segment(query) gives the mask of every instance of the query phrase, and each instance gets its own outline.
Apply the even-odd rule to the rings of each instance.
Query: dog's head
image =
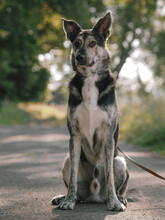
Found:
[[[88,30],[82,30],[82,28],[75,21],[62,19],[63,21],[63,26],[68,40],[70,40],[73,46],[71,58],[72,58],[72,62],[73,68],[74,70],[86,75],[86,74],[91,73],[100,73],[106,71],[109,67],[110,62],[110,58],[108,52],[106,48],[106,41],[108,38],[110,34],[111,21],[111,17],[110,13],[108,13],[103,17],[96,23],[92,29]]]

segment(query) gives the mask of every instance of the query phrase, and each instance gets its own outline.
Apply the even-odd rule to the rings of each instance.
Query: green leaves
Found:
[[[76,0],[63,1],[59,0],[50,0],[46,1],[42,0],[38,1],[30,0],[26,1],[14,0],[1,0],[0,5],[0,59],[1,63],[0,68],[0,102],[7,98],[10,100],[18,101],[43,100],[45,91],[49,80],[49,72],[41,66],[38,60],[38,54],[47,53],[52,49],[57,49],[64,50],[63,43],[65,39],[61,23],[61,18],[63,17],[75,19],[82,24],[86,28],[91,26],[90,18],[97,13],[105,9],[105,7],[101,0],[90,0],[86,1]],[[89,10],[92,6],[95,10]]]
[[[36,9],[33,1],[20,1],[18,0],[14,1],[8,0],[6,3],[2,2],[0,9],[0,45],[1,49],[0,58],[2,65],[0,65],[0,102],[6,98],[10,100],[18,101],[23,100],[27,101],[30,100],[37,100],[41,97],[41,93],[45,91],[49,77],[48,76],[48,72],[40,66],[38,72],[33,72],[32,70],[35,65],[39,65],[37,58],[38,54],[42,50],[37,41],[38,37],[37,23],[42,19],[42,14],[38,15],[36,13]],[[36,6],[41,7],[40,3]],[[43,83],[42,79],[46,80]],[[42,82],[42,85],[39,83]]]

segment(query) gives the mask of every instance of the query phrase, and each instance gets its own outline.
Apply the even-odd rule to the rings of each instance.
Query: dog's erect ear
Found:
[[[81,27],[74,21],[70,20],[62,19],[63,23],[63,27],[66,34],[68,40],[70,40],[73,44],[73,42],[78,34],[80,31],[81,33]]]
[[[99,20],[93,28],[93,31],[96,35],[97,34],[104,40],[105,40],[109,37],[110,33],[110,29],[112,20],[110,12],[108,13],[103,17]]]

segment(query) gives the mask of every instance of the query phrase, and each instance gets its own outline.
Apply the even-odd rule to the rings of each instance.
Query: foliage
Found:
[[[121,106],[120,131],[120,137],[122,140],[130,142],[134,144],[138,144],[144,146],[153,151],[159,152],[163,154],[165,154],[165,116],[164,112],[165,102],[162,100],[156,100],[152,98],[145,98],[145,99],[133,104],[132,102],[131,102],[126,105]]]
[[[0,125],[12,125],[33,124],[47,124],[55,126],[56,125],[62,125],[62,126],[66,125],[66,106],[64,105],[49,105],[45,103],[18,103],[20,104],[13,103],[9,102],[11,103],[3,103],[0,108]]]
[[[60,86],[56,91],[52,92],[52,97],[50,101],[50,103],[59,104],[65,104],[67,101],[68,93],[68,89],[64,86]]]
[[[0,3],[0,46],[1,50],[0,59],[2,64],[0,67],[0,102],[6,98],[10,100],[22,100],[26,101],[33,100],[43,100],[48,82],[49,78],[49,74],[47,70],[40,65],[38,61],[38,56],[40,53],[47,52],[52,48],[58,48],[63,49],[63,42],[65,38],[61,25],[61,16],[77,18],[85,25],[89,25],[90,18],[92,14],[88,9],[95,4],[98,10],[104,10],[104,5],[99,1],[91,0],[82,2],[78,0],[67,1],[51,0],[46,1],[42,0],[38,1],[30,0],[26,1],[16,0],[2,0]],[[84,13],[80,13],[83,9]]]
[[[38,55],[48,53],[52,48],[57,51],[61,51],[60,55],[55,54],[53,62],[58,65],[59,71],[63,71],[63,64],[69,62],[69,58],[70,48],[65,48],[64,45],[65,38],[62,27],[61,18],[74,19],[84,28],[91,28],[97,17],[104,15],[107,9],[111,11],[113,15],[112,35],[109,41],[109,46],[112,57],[112,71],[119,73],[128,56],[132,56],[135,50],[143,51],[139,57],[134,60],[140,59],[146,62],[153,71],[155,76],[164,78],[165,64],[164,56],[165,52],[164,42],[165,32],[164,28],[165,20],[163,9],[163,0],[104,0],[88,0],[84,1],[80,0],[70,0],[66,1],[62,0],[42,0],[38,1],[32,0],[25,1],[17,0],[1,0],[0,5],[0,47],[1,51],[0,56],[1,63],[0,68],[0,101],[7,99],[16,101],[30,101],[43,100],[49,79],[49,69],[51,64],[46,65],[42,65],[38,61]],[[65,76],[60,86],[65,86],[64,79],[69,77]],[[141,89],[141,93],[145,92],[145,86],[141,84],[144,88]]]
[[[47,124],[55,126],[55,125],[62,126],[60,125],[65,126],[66,124],[66,105],[49,105],[45,103],[20,103],[19,105],[18,103],[18,108],[30,114],[32,119],[30,122],[34,124]]]
[[[24,124],[28,123],[31,119],[31,118],[30,114],[23,110],[19,109],[15,103],[6,103],[2,105],[0,109],[0,125],[13,125]]]
[[[0,102],[6,98],[13,101],[18,100],[22,100],[26,101],[33,100],[43,100],[45,91],[49,77],[48,71],[39,65],[38,60],[38,54],[41,50],[38,44],[37,39],[39,37],[38,32],[36,28],[38,23],[42,17],[37,7],[42,7],[41,3],[36,4],[33,0],[26,1],[22,1],[16,0],[17,1],[8,0],[6,1],[2,0],[0,4],[0,45],[1,49],[0,58],[2,64],[0,67]]]
[[[108,1],[106,1],[107,6],[112,10],[114,19],[112,31],[113,32],[110,41],[113,58],[112,63],[113,71],[119,73],[127,57],[131,56],[136,49],[138,49],[142,51],[140,59],[144,61],[154,70],[154,75],[164,77],[164,67],[165,69],[164,60],[165,48],[163,42],[165,35],[165,31],[164,27],[165,21],[165,17],[163,13],[163,0],[112,0]]]

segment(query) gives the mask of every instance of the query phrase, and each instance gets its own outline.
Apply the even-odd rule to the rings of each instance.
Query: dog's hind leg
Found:
[[[62,195],[58,195],[58,196],[53,197],[52,202],[51,200],[52,205],[58,205],[64,200],[66,196]]]
[[[92,173],[94,168],[92,165],[87,162],[84,162],[80,160],[78,173],[77,180],[77,201],[86,201],[90,194],[90,188],[89,188],[92,177]],[[63,180],[66,187],[68,188],[69,182],[70,170],[71,168],[70,163],[70,159],[69,155],[65,158],[62,170]],[[53,198],[51,203],[53,204],[51,205],[60,205],[60,203],[62,203],[66,196],[62,195],[58,195]]]
[[[126,171],[126,179],[125,180],[118,191],[117,196],[118,194],[118,198],[120,201],[121,202],[126,206],[127,206],[127,201],[126,197],[127,187],[128,183],[129,175],[128,171]]]
[[[68,188],[69,179],[70,165],[70,160],[69,156],[67,156],[64,161],[64,162],[62,170],[63,180],[66,187]],[[51,200],[52,205],[58,205],[64,200],[66,196],[64,195],[59,195],[54,197],[53,196],[52,202]]]
[[[127,168],[125,159],[123,157],[117,156],[114,160],[114,171],[115,185],[116,191],[119,201],[123,203],[126,207],[127,204],[127,200],[126,197],[127,187],[128,183],[129,175]]]

